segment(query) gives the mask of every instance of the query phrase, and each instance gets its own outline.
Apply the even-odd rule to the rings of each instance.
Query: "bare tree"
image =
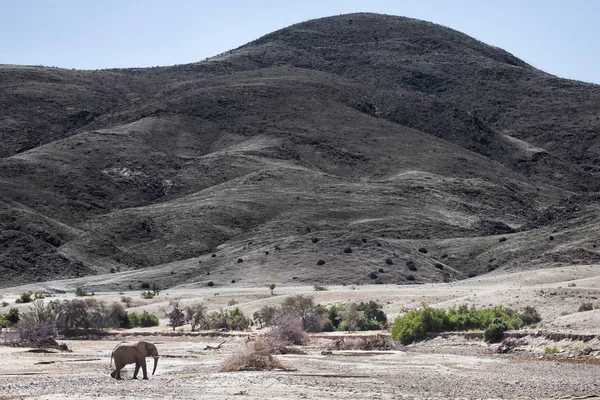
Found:
[[[206,312],[206,307],[199,303],[194,305],[190,306],[185,309],[186,316],[185,317],[186,322],[190,324],[193,333],[197,328],[202,329],[208,329],[208,320]]]

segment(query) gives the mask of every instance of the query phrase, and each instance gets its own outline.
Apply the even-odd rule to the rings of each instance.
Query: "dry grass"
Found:
[[[331,346],[327,347],[332,350],[393,350],[397,348],[391,337],[384,335],[374,335],[374,336],[355,338],[343,338],[336,340]]]

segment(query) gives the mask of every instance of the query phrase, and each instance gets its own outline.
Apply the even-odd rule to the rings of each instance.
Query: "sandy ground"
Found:
[[[588,341],[565,339],[557,341],[535,331],[599,334],[600,311],[576,312],[582,301],[597,304],[600,288],[600,268],[596,266],[580,266],[510,274],[500,274],[449,284],[404,286],[380,285],[349,287],[331,287],[329,291],[317,292],[310,287],[277,287],[273,297],[266,288],[197,289],[188,287],[167,290],[151,301],[142,300],[137,292],[125,293],[135,298],[132,310],[160,312],[173,299],[180,299],[184,305],[202,301],[211,309],[227,308],[232,299],[248,314],[266,304],[276,304],[289,295],[301,293],[313,295],[319,303],[328,304],[371,299],[381,301],[390,317],[424,303],[444,307],[465,303],[480,306],[502,304],[518,308],[533,304],[545,318],[515,349],[505,354],[497,354],[498,345],[488,345],[479,339],[469,339],[463,336],[437,337],[424,342],[388,351],[329,351],[333,341],[325,335],[315,336],[302,354],[277,356],[293,371],[219,372],[218,367],[224,359],[242,349],[249,333],[227,337],[191,336],[187,325],[180,336],[168,336],[170,330],[163,322],[160,327],[118,332],[104,340],[64,340],[72,352],[35,353],[23,348],[0,346],[0,399],[11,398],[139,398],[142,389],[144,398],[262,399],[267,398],[304,399],[339,398],[374,399],[471,398],[578,398],[600,394],[600,342],[597,337]],[[119,382],[110,377],[109,360],[112,348],[122,340],[136,341],[142,339],[157,343],[161,357],[156,374],[147,381],[127,379]],[[4,300],[11,302],[23,288],[3,290]],[[106,300],[119,300],[120,293],[97,293],[96,298]],[[207,344],[215,345],[227,339],[221,350],[204,350]],[[132,376],[133,365],[127,368],[128,379]],[[547,354],[548,349],[555,349],[556,354]],[[73,297],[70,293],[56,297]]]

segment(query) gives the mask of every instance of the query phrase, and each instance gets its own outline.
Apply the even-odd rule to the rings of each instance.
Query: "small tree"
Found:
[[[197,328],[204,329],[208,329],[208,320],[206,312],[206,307],[201,304],[196,304],[185,309],[186,316],[185,318],[187,323],[191,324],[191,331],[194,332]]]
[[[268,286],[268,287],[271,293],[271,295],[274,295],[274,291],[276,287],[276,284],[272,283]]]
[[[180,308],[179,301],[174,300],[169,302],[172,309],[169,313],[165,312],[166,315],[169,320],[168,325],[172,327],[174,332],[176,327],[184,325],[185,321],[185,314]]]
[[[364,316],[364,312],[360,311],[356,303],[352,303],[345,306],[343,311],[341,312],[342,322],[339,326],[339,328],[349,331],[353,331],[357,330],[359,322]]]
[[[285,299],[281,307],[281,314],[300,318],[302,322],[302,326],[304,330],[314,332],[320,331],[324,323],[325,323],[327,310],[323,307],[315,304],[312,296],[296,295]]]
[[[160,290],[157,285],[153,283],[151,287],[151,289],[154,294],[154,295],[158,296],[160,294]]]
[[[278,311],[277,307],[268,306],[264,306],[253,314],[253,318],[258,322],[261,328],[264,326],[271,326],[276,315]]]

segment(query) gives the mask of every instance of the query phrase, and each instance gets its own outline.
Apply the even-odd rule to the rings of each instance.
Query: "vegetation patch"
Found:
[[[426,306],[419,309],[412,310],[397,318],[393,324],[391,333],[394,340],[406,345],[426,338],[427,332],[442,332],[484,330],[484,339],[489,342],[502,341],[503,332],[510,329],[520,329],[524,324],[521,315],[529,322],[540,319],[534,308],[530,307],[520,315],[512,309],[500,306],[478,309],[464,305],[459,307],[446,310],[433,308]]]

